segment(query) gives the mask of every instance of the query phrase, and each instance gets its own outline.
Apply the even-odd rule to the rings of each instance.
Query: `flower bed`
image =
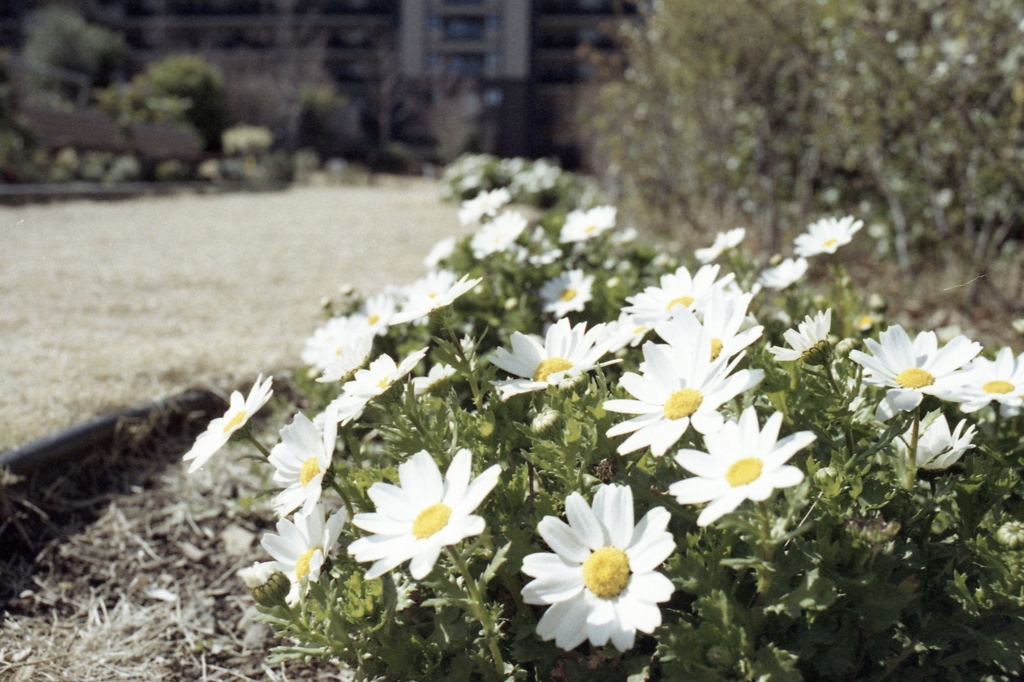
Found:
[[[862,227],[854,218],[820,220],[795,241],[794,257],[768,267],[741,252],[742,230],[721,234],[713,245],[681,260],[634,242],[609,206],[543,214],[535,223],[504,205],[510,195],[499,190],[468,198],[459,217],[480,227],[474,236],[442,242],[426,260],[431,271],[419,282],[366,299],[351,292],[306,345],[308,414],[298,413],[268,448],[247,426],[248,418],[268,400],[272,380],[261,381],[208,428],[185,458],[201,468],[229,438],[248,440],[270,466],[278,529],[261,540],[271,558],[242,574],[267,619],[283,639],[276,656],[337,659],[367,679],[885,679],[1005,679],[1024,670],[1024,535],[1021,418],[1024,360],[1009,348],[988,350],[962,336],[946,339],[880,324],[883,303],[854,291],[836,254]]]

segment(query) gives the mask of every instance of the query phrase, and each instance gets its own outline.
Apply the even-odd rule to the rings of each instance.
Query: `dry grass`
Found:
[[[0,626],[0,679],[87,682],[113,680],[242,680],[351,679],[351,674],[329,664],[293,662],[271,666],[266,661],[273,643],[270,629],[254,620],[257,612],[236,575],[237,569],[266,558],[258,545],[259,535],[272,526],[273,514],[265,504],[244,494],[262,487],[263,481],[244,459],[236,458],[243,450],[230,445],[212,468],[187,477],[177,462],[190,439],[159,434],[155,440],[128,441],[103,452],[88,453],[71,478],[57,480],[26,495],[16,487],[0,494],[35,546],[43,548],[33,557],[19,554],[0,565],[0,597],[6,601],[6,616]]]
[[[164,197],[109,203],[83,201],[0,209],[0,343],[4,358],[0,381],[0,452],[104,412],[161,398],[192,386],[214,383],[222,388],[296,363],[304,339],[319,324],[318,302],[346,282],[370,293],[386,284],[410,282],[425,272],[421,260],[438,239],[459,231],[454,205],[441,203],[436,182],[418,179],[384,178],[377,186],[298,188],[278,193]]]

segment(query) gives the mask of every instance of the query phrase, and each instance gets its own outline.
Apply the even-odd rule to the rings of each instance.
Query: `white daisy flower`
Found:
[[[758,283],[773,290],[783,290],[800,280],[807,271],[809,263],[805,258],[786,258],[775,267],[764,270],[759,277]]]
[[[863,221],[854,219],[851,215],[839,219],[831,218],[824,218],[808,226],[807,232],[796,237],[794,251],[797,256],[809,257],[821,254],[834,254],[838,248],[850,242],[854,234],[863,227]]]
[[[455,282],[455,274],[450,271],[443,270],[430,273],[408,287],[408,297],[401,310],[392,317],[390,324],[394,325],[419,320],[426,317],[432,312],[451,304],[458,298],[481,282],[482,278],[469,279],[468,273]]]
[[[499,347],[488,359],[498,367],[520,378],[491,382],[498,390],[502,400],[521,393],[546,389],[550,385],[556,385],[564,379],[575,377],[596,367],[599,360],[607,351],[609,341],[603,324],[588,330],[585,321],[571,327],[568,318],[563,318],[549,327],[545,339],[515,332],[511,336],[512,353]]]
[[[425,258],[423,262],[426,267],[430,270],[437,268],[441,261],[448,257],[454,252],[457,241],[455,236],[449,236],[437,242]]]
[[[383,354],[370,363],[368,368],[357,370],[353,378],[342,386],[342,394],[330,403],[326,412],[335,415],[339,423],[346,424],[360,417],[369,401],[385,393],[396,382],[411,372],[427,352],[429,348],[425,347],[408,355],[400,364],[387,354]]]
[[[692,277],[686,266],[681,266],[674,272],[662,276],[657,287],[647,287],[642,293],[626,298],[628,305],[622,310],[632,315],[639,323],[653,325],[672,317],[674,308],[687,308],[693,311],[701,311],[713,290],[722,288],[734,280],[734,275],[729,273],[716,281],[720,267],[716,265],[704,265]]]
[[[782,335],[791,348],[772,346],[767,349],[778,362],[804,360],[811,360],[813,354],[822,348],[822,344],[828,344],[827,338],[831,327],[831,308],[823,312],[819,311],[813,318],[809,315],[799,324],[797,330],[789,329]]]
[[[688,310],[679,310],[672,319],[660,323],[654,328],[658,335],[669,345],[677,346],[683,343],[683,339],[691,339],[699,336],[702,327],[706,329],[711,337],[711,361],[720,357],[731,358],[748,347],[762,335],[763,327],[759,325],[740,330],[747,320],[747,309],[753,297],[753,294],[733,293],[715,289],[711,294],[704,312],[703,324]]]
[[[263,587],[269,580],[276,571],[274,562],[255,562],[250,566],[239,569],[235,574],[245,583],[248,588],[253,589]]]
[[[454,376],[457,370],[453,367],[443,363],[439,363],[432,366],[426,376],[413,378],[412,382],[415,394],[420,395],[428,392],[451,377]]]
[[[302,515],[308,515],[321,496],[323,478],[331,464],[336,446],[337,428],[337,416],[329,414],[323,420],[322,431],[302,413],[297,413],[290,424],[280,430],[281,441],[271,449],[269,461],[275,468],[272,480],[284,489],[272,501],[272,505],[279,517],[284,517],[300,507]]]
[[[317,582],[327,553],[334,546],[347,519],[347,512],[343,507],[325,521],[325,510],[323,502],[317,502],[308,515],[298,514],[293,522],[285,518],[277,520],[277,534],[266,533],[260,543],[275,560],[274,568],[288,576],[292,586],[286,601],[292,606],[298,602],[309,582]]]
[[[357,540],[349,546],[349,553],[359,562],[374,562],[364,577],[368,579],[376,578],[410,559],[409,571],[414,579],[421,580],[431,572],[442,548],[483,532],[486,524],[482,517],[472,514],[496,484],[501,472],[500,466],[493,465],[471,482],[472,456],[468,449],[460,449],[453,458],[443,480],[433,457],[425,451],[419,451],[398,467],[401,487],[381,482],[375,483],[366,492],[375,505],[376,512],[355,514],[352,525],[374,534]]]
[[[482,192],[473,198],[462,202],[458,214],[459,221],[464,227],[480,221],[485,217],[494,217],[498,211],[511,200],[511,195],[507,189],[500,188],[490,191]]]
[[[616,220],[617,209],[613,206],[600,206],[587,210],[575,210],[569,213],[561,230],[559,238],[560,243],[566,243],[586,241],[614,227]]]
[[[635,318],[627,313],[620,313],[619,317],[614,321],[606,325],[606,331],[609,338],[609,352],[616,352],[627,346],[635,347],[639,345],[650,331],[653,330],[653,325],[638,324]]]
[[[322,372],[347,350],[353,339],[359,336],[360,323],[349,316],[341,316],[329,320],[315,331],[306,341],[300,357],[304,363]]]
[[[811,444],[817,438],[809,430],[794,433],[777,442],[778,435],[783,418],[782,413],[774,413],[760,431],[755,409],[752,405],[742,413],[738,422],[728,421],[718,432],[704,436],[707,453],[690,449],[680,450],[675,457],[677,464],[696,476],[672,483],[668,490],[680,504],[696,504],[710,502],[701,512],[697,521],[698,526],[706,526],[735,509],[745,500],[762,501],[767,499],[774,490],[798,485],[804,478],[803,472],[796,467],[785,464],[795,453]]]
[[[880,334],[879,341],[864,339],[873,356],[858,350],[851,351],[849,358],[866,368],[865,383],[876,386],[891,387],[876,410],[876,420],[887,421],[899,411],[913,411],[921,402],[924,395],[934,395],[944,400],[957,400],[962,393],[966,374],[959,370],[981,351],[981,345],[960,335],[940,349],[934,331],[921,332],[912,342],[902,326],[894,325]]]
[[[482,259],[491,254],[505,251],[514,243],[526,227],[528,222],[526,217],[518,211],[505,211],[484,225],[472,238],[470,244],[474,257]]]
[[[723,253],[736,247],[743,241],[746,235],[745,228],[740,227],[724,232],[719,232],[716,236],[714,243],[711,247],[696,249],[694,253],[695,257],[703,264],[709,263],[717,258]]]
[[[1024,402],[1024,354],[1014,357],[1013,350],[1009,347],[1003,347],[993,361],[979,355],[969,365],[962,394],[958,397],[963,412],[970,413],[978,410],[994,402],[998,404],[1002,416],[1009,417],[1018,415]]]
[[[193,473],[206,464],[210,458],[226,444],[234,433],[244,426],[253,415],[268,402],[273,393],[271,389],[272,376],[263,381],[260,374],[247,397],[243,398],[240,392],[234,390],[230,397],[229,406],[224,415],[210,421],[206,430],[197,437],[192,447],[183,457],[183,461],[191,461],[188,472]]]
[[[391,319],[396,312],[396,304],[395,299],[389,292],[384,292],[365,300],[358,315],[353,316],[357,330],[360,324],[369,332],[376,335],[382,335],[386,334]]]
[[[561,318],[574,311],[583,312],[586,303],[592,299],[592,286],[595,276],[586,274],[580,269],[575,269],[564,273],[546,282],[539,290],[539,295],[543,304],[543,312],[552,313],[555,318]]]
[[[364,365],[372,350],[374,335],[368,329],[357,326],[360,331],[354,331],[336,348],[330,361],[323,369],[322,375],[316,381],[323,383],[327,383],[340,381]]]
[[[916,466],[923,469],[934,470],[946,469],[958,461],[966,451],[975,447],[972,442],[977,430],[973,425],[968,426],[967,420],[960,420],[952,434],[944,414],[937,413],[932,420],[923,419],[919,436],[916,457]],[[911,437],[909,433],[893,442],[901,454],[909,463],[910,457],[910,443]]]
[[[661,456],[684,435],[691,424],[695,430],[707,436],[722,427],[723,419],[717,410],[723,404],[759,383],[764,375],[762,370],[743,370],[729,375],[743,355],[729,363],[725,357],[712,361],[711,337],[706,329],[702,329],[698,337],[689,342],[688,346],[669,346],[648,342],[643,345],[644,362],[640,367],[642,374],[628,372],[623,375],[620,385],[636,399],[612,399],[602,405],[609,411],[637,415],[608,429],[607,436],[614,437],[628,433],[633,434],[617,447],[618,454],[625,454],[649,446],[653,455]]]
[[[538,525],[538,532],[553,552],[534,553],[524,557],[522,571],[533,578],[521,591],[527,604],[549,605],[537,625],[537,634],[545,641],[555,639],[555,645],[568,652],[588,639],[593,646],[603,646],[610,641],[621,653],[633,647],[637,630],[651,634],[662,623],[658,604],[669,600],[674,590],[673,582],[656,570],[675,550],[673,535],[666,530],[671,515],[662,506],[652,509],[634,526],[633,493],[628,486],[602,485],[595,495],[592,508],[578,493],[569,494],[565,505],[568,524],[552,516],[545,516]]]

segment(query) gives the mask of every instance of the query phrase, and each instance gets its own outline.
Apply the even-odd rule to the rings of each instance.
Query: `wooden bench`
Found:
[[[51,149],[70,147],[81,150],[120,153],[134,153],[152,161],[175,159],[185,161],[196,161],[204,157],[201,140],[195,132],[185,127],[166,124],[144,123],[133,123],[126,131],[119,129],[113,119],[101,112],[89,110],[64,111],[34,106],[22,106],[20,110],[30,130],[42,146]]]

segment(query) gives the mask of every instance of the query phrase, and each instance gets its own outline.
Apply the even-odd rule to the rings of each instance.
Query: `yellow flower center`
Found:
[[[437,503],[423,510],[415,519],[412,526],[412,534],[418,539],[424,539],[433,535],[442,529],[447,525],[452,511],[450,507],[442,503]]]
[[[935,382],[935,377],[927,371],[920,368],[911,368],[903,371],[895,377],[896,384],[904,388],[919,389],[924,387],[933,385]]]
[[[874,319],[869,315],[863,315],[857,322],[856,326],[860,329],[866,329],[872,327],[874,324]]]
[[[982,387],[983,390],[988,393],[1005,394],[1010,393],[1015,388],[1009,381],[1000,380],[986,382]]]
[[[307,485],[311,480],[321,473],[318,461],[316,457],[311,457],[304,461],[301,470],[299,478],[300,484],[303,486]]]
[[[711,361],[717,360],[720,355],[723,349],[724,345],[722,341],[717,338],[713,338],[711,342]]]
[[[676,420],[684,417],[688,417],[695,413],[703,401],[703,397],[699,390],[687,388],[675,392],[669,396],[664,405],[664,413],[665,417],[672,420]]]
[[[368,317],[367,322],[370,326],[374,325],[380,320],[380,316],[375,314]]]
[[[685,307],[689,307],[696,300],[692,297],[683,295],[670,301],[666,307],[667,311],[672,309],[676,305],[682,305]]]
[[[247,415],[246,411],[242,410],[235,414],[227,424],[223,427],[223,433],[226,434],[230,433],[236,429],[245,422]]]
[[[827,240],[822,243],[822,246],[826,248],[830,248],[836,244],[838,240],[836,238],[832,238]]]
[[[377,382],[377,387],[382,390],[386,390],[390,386],[391,382],[390,377],[386,377]]]
[[[564,290],[560,296],[560,300],[566,302],[573,300],[577,295],[577,290],[571,287]]]
[[[557,357],[554,357],[543,360],[537,367],[533,376],[533,381],[546,382],[551,374],[567,370],[573,367],[572,363],[563,358]]]
[[[729,467],[726,474],[726,480],[732,487],[736,487],[748,484],[759,478],[762,472],[763,464],[762,460],[750,457],[738,460]]]
[[[598,597],[608,599],[618,596],[628,585],[631,571],[628,557],[624,551],[614,547],[604,547],[594,551],[584,563],[582,569],[585,586]]]
[[[590,234],[597,230],[597,226],[595,225],[590,225],[584,229],[584,233],[586,234]]]
[[[310,573],[310,563],[316,551],[320,550],[320,547],[313,546],[299,557],[295,565],[295,570],[296,578],[300,580]]]

